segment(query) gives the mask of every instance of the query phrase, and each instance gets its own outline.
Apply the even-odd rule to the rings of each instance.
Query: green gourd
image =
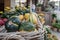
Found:
[[[19,30],[20,25],[20,21],[17,17],[13,17],[11,18],[6,22],[5,27],[8,32],[15,32]]]
[[[22,31],[22,30],[30,32],[28,31],[34,31],[35,29],[35,25],[31,24],[33,23],[27,22],[23,22],[23,24],[22,22],[19,30]]]

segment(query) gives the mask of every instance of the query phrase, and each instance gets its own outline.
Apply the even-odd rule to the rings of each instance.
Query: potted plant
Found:
[[[56,14],[53,13],[52,16],[52,18],[56,18],[57,17]]]
[[[56,21],[56,16],[57,18],[56,14],[52,14],[52,22],[55,23]]]
[[[36,11],[37,13],[41,12],[41,10],[42,4],[38,3],[37,3],[36,7]]]
[[[56,23],[52,23],[53,28],[52,29],[52,30],[57,31],[57,28],[58,24]]]
[[[58,27],[58,32],[60,32],[60,23],[58,23],[57,29]]]

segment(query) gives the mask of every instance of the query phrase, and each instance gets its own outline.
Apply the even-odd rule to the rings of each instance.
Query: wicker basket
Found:
[[[18,33],[0,33],[0,40],[25,40],[24,37],[23,37],[20,35],[15,35]]]
[[[5,33],[7,32],[3,33],[0,33],[0,40],[44,40],[44,33],[45,33],[43,29],[43,26],[39,20],[39,18],[37,18],[38,22],[37,26],[38,24],[38,30],[37,31],[25,32],[17,32]]]
[[[37,32],[33,31],[35,32],[17,32],[5,33],[0,33],[0,40],[44,40],[44,32],[40,32],[42,31],[40,30]]]

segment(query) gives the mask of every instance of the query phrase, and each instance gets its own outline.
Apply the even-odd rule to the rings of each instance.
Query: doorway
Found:
[[[0,11],[4,11],[4,0],[0,0]]]
[[[38,1],[39,0],[32,0],[32,3],[36,5]]]
[[[38,2],[38,0],[32,0],[32,3],[36,5]],[[26,6],[28,7],[30,4],[30,0],[27,0],[26,4],[28,4]]]

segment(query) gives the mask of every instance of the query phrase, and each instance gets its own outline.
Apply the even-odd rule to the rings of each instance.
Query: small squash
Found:
[[[39,16],[45,16],[45,14],[44,13],[40,13]]]
[[[0,14],[3,14],[3,11],[0,11]]]
[[[34,14],[30,14],[29,21],[34,24],[37,24],[37,16]]]
[[[24,16],[25,19],[28,20],[30,15],[29,13],[26,13]]]
[[[22,21],[24,18],[24,16],[23,15],[19,15],[19,19]]]
[[[30,22],[22,22],[20,27],[19,30],[22,31],[26,31],[30,32],[31,31],[35,31],[35,25]]]
[[[35,13],[30,13],[32,14],[26,13],[24,17],[25,17],[25,19],[34,24],[37,24],[37,14]]]

